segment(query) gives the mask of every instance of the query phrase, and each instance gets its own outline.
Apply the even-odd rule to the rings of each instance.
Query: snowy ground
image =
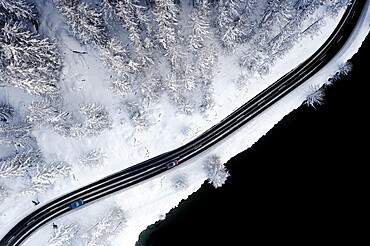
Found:
[[[285,58],[277,62],[268,76],[253,77],[248,86],[240,90],[233,85],[233,81],[241,71],[234,57],[220,56],[218,70],[214,82],[214,93],[215,105],[212,111],[206,117],[196,114],[190,116],[179,113],[165,98],[149,107],[150,115],[157,124],[145,131],[140,131],[131,126],[119,110],[119,97],[105,88],[106,80],[111,74],[99,61],[96,51],[91,46],[83,47],[74,39],[66,35],[66,26],[55,12],[49,0],[41,4],[45,10],[41,24],[41,30],[51,37],[57,39],[64,51],[65,66],[63,70],[62,88],[64,99],[72,110],[80,103],[98,101],[114,112],[112,129],[94,137],[83,137],[79,139],[67,139],[48,129],[40,129],[33,131],[44,156],[47,161],[60,160],[71,164],[73,175],[66,179],[58,180],[44,193],[29,197],[12,195],[4,200],[0,206],[0,238],[20,219],[37,208],[30,201],[37,198],[42,204],[63,194],[113,173],[170,150],[181,146],[220,121],[238,107],[310,56],[329,36],[342,15],[338,15],[335,19],[327,17],[325,26],[319,35],[302,39]],[[108,217],[113,208],[119,208],[124,212],[122,228],[108,240],[110,245],[135,245],[139,235],[149,225],[164,218],[167,212],[178,205],[180,201],[197,191],[207,178],[203,165],[206,158],[212,154],[219,156],[222,163],[226,163],[232,157],[250,147],[287,114],[302,104],[309,92],[310,85],[322,85],[358,50],[370,29],[370,3],[368,0],[361,20],[351,39],[336,57],[322,70],[297,89],[251,121],[235,133],[213,148],[193,159],[161,175],[62,217],[52,221],[60,227],[74,225],[70,227],[71,235],[76,235],[72,245],[82,245],[99,230],[104,236],[104,226],[103,219]],[[106,156],[102,165],[92,168],[78,164],[79,157],[94,149],[100,149]],[[47,245],[48,240],[55,234],[50,223],[29,238],[23,245],[32,246]],[[0,91],[12,105],[18,105],[20,109],[32,99],[20,90],[8,88]],[[185,176],[187,184],[184,188],[174,188],[174,182],[179,175]],[[86,50],[89,54],[75,54],[71,50]],[[4,147],[1,154],[6,155],[8,150]],[[12,185],[16,186],[20,184],[13,180]]]

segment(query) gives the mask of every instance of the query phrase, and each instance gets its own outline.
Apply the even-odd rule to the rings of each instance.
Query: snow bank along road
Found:
[[[69,213],[81,208],[81,204],[78,208],[71,209],[68,205],[77,200],[82,199],[83,203],[82,207],[92,202],[141,182],[166,171],[171,168],[176,168],[176,166],[166,166],[175,159],[180,164],[196,156],[222,140],[228,136],[254,117],[289,93],[322,68],[326,63],[330,61],[341,48],[351,34],[360,16],[366,1],[360,0],[354,0],[352,4],[347,9],[335,30],[326,42],[308,59],[292,70],[227,117],[192,141],[177,149],[165,153],[135,165],[57,198],[43,205],[38,209],[25,217],[14,226],[0,241],[0,246],[7,246],[20,245],[28,237],[50,221],[64,214]]]

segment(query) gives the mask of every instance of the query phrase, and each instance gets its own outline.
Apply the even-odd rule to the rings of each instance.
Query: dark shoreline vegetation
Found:
[[[216,189],[205,182],[201,188],[168,213],[166,219],[148,227],[140,236],[137,246],[192,245],[239,245],[271,243],[306,243],[328,242],[355,243],[364,230],[355,222],[362,214],[362,193],[365,181],[363,169],[366,151],[368,129],[366,112],[368,112],[367,72],[370,49],[370,38],[368,34],[359,51],[350,60],[354,67],[349,74],[326,89],[324,104],[314,108],[303,105],[286,116],[249,149],[230,159],[226,164],[230,176],[223,186]]]

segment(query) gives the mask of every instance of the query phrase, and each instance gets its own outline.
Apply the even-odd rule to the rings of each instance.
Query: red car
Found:
[[[167,169],[169,169],[177,165],[178,165],[178,161],[176,160],[173,161],[166,164]]]

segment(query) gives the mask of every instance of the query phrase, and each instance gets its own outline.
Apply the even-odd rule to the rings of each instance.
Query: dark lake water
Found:
[[[232,158],[226,165],[231,175],[223,186],[216,189],[206,183],[195,193],[168,214],[166,219],[148,227],[140,236],[137,246],[222,245],[261,245],[281,243],[299,245],[304,243],[319,244],[341,243],[355,245],[365,233],[365,228],[358,223],[364,218],[364,200],[368,195],[365,184],[368,179],[365,169],[369,162],[369,104],[370,94],[368,89],[370,65],[369,34],[360,50],[351,60],[354,68],[350,74],[326,90],[325,104],[315,108],[302,106],[290,113],[249,149]]]

